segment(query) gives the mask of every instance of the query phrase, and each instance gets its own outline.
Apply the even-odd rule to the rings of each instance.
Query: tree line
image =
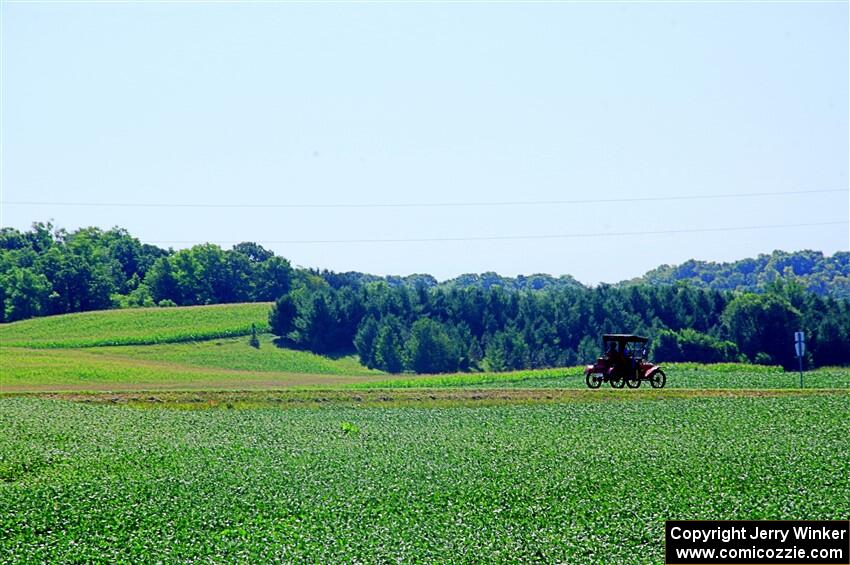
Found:
[[[325,284],[298,287],[277,300],[269,317],[272,330],[284,343],[319,353],[355,350],[364,365],[390,372],[412,371],[422,373],[487,370],[496,371],[564,366],[590,362],[600,354],[600,334],[632,332],[653,337],[652,353],[656,361],[748,362],[794,367],[793,332],[802,329],[808,332],[809,364],[838,365],[850,363],[850,306],[848,302],[810,293],[794,282],[776,281],[764,294],[723,292],[694,288],[686,285],[577,288],[537,291],[509,291],[502,288],[395,286],[380,281],[338,288]]]
[[[210,243],[176,251],[142,243],[123,229],[102,230],[95,228],[85,228],[70,232],[54,229],[50,223],[35,223],[29,231],[23,232],[10,228],[0,229],[0,322],[15,321],[32,317],[113,308],[210,304],[235,302],[272,301],[289,291],[296,274],[288,261],[254,243],[239,243],[228,251]]]
[[[404,371],[430,372],[516,369],[571,365],[588,362],[598,355],[600,333],[643,333],[653,338],[652,352],[658,361],[741,361],[794,365],[790,336],[798,328],[809,335],[809,363],[819,365],[850,364],[850,315],[848,301],[812,291],[789,273],[765,283],[758,293],[700,288],[690,282],[585,286],[569,276],[534,275],[510,278],[491,273],[465,275],[440,283],[427,274],[392,277],[293,268],[287,260],[255,243],[244,242],[227,249],[208,243],[177,251],[144,244],[123,229],[84,228],[71,232],[55,229],[50,223],[35,223],[30,230],[0,229],[0,323],[32,317],[111,308],[208,304],[250,301],[275,301],[269,320],[281,343],[321,353],[356,351],[365,365],[393,372]]]
[[[821,295],[828,295],[838,298],[850,299],[850,252],[837,252],[829,257],[818,251],[807,250],[790,253],[779,251],[733,262],[724,263],[690,260],[675,266],[663,265],[648,272],[643,276],[622,284],[673,284],[679,282],[687,282],[693,286],[718,290],[730,290],[762,292],[775,280],[792,278],[811,292]]]

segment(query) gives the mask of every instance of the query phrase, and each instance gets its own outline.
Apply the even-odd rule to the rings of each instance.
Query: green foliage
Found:
[[[366,365],[372,366],[390,373],[398,373],[402,371],[404,367],[403,350],[403,338],[401,334],[401,326],[397,319],[391,316],[386,318],[382,321],[375,338],[373,356],[374,362]]]
[[[44,275],[34,273],[31,269],[15,267],[3,275],[0,281],[2,287],[4,320],[12,322],[40,315],[50,311],[50,296],[51,288],[50,283]]]
[[[297,314],[297,308],[291,295],[287,294],[278,297],[269,314],[269,325],[272,332],[279,336],[286,338],[291,332],[295,330],[295,321]]]
[[[516,370],[529,367],[529,349],[522,335],[514,328],[509,328],[504,332],[496,332],[488,341],[485,351],[484,364],[486,369],[490,371]]]
[[[381,277],[365,273],[353,272],[338,273],[325,270],[315,273],[322,278],[333,288],[338,289],[346,287],[360,287],[379,282],[384,283],[393,288],[403,287],[414,290],[419,289],[430,289],[438,286],[448,289],[462,289],[471,288],[486,290],[497,287],[511,291],[535,291],[586,288],[579,281],[568,275],[557,277],[545,274],[536,274],[527,276],[507,277],[491,272],[479,274],[464,274],[439,284],[432,275],[422,274],[415,274],[407,276],[391,276]]]
[[[816,338],[811,354],[819,365],[836,365],[848,363],[847,346],[850,334],[850,308],[845,304],[835,303],[831,311],[833,315],[809,321],[805,326],[810,327],[814,326],[814,334]]]
[[[753,362],[759,365],[771,365],[772,359],[770,355],[764,352],[759,352],[754,355]]]
[[[291,289],[293,271],[288,261],[272,254],[255,243],[241,243],[229,252],[209,243],[173,253],[138,241],[121,228],[105,231],[95,228],[83,228],[71,233],[54,229],[51,224],[36,223],[28,233],[5,227],[0,232],[0,321],[13,321],[31,317],[123,307],[149,306],[165,301],[181,305],[194,305],[274,300]]]
[[[347,288],[337,292],[322,284],[314,287],[311,281],[299,281],[295,290],[277,300],[270,314],[271,325],[276,334],[297,346],[305,348],[317,353],[347,352],[352,350],[357,328],[363,317],[363,305],[355,292]]]
[[[124,230],[116,228],[108,231],[91,228],[82,229],[72,233],[54,229],[51,224],[36,223],[29,232],[22,233],[9,227],[0,231],[0,297],[11,297],[14,302],[10,305],[4,301],[0,314],[1,321],[11,321],[32,317],[129,305],[133,302],[122,298],[137,289],[153,261],[166,252],[155,247],[141,244]]]
[[[461,364],[460,369],[465,371],[478,369],[484,358],[484,353],[477,339],[473,337],[468,342],[466,362]]]
[[[294,277],[292,268],[288,260],[281,257],[270,257],[261,263],[254,271],[252,276],[255,286],[251,295],[252,300],[267,301],[272,301],[284,295],[290,291]]]
[[[296,328],[294,341],[317,353],[327,353],[335,350],[337,340],[333,338],[339,330],[334,299],[328,293],[318,292],[302,297],[301,302],[302,306],[299,311],[299,315],[294,322]]]
[[[257,335],[256,328],[255,324],[252,324],[251,329],[251,336],[249,339],[249,345],[256,349],[260,349],[260,341]]]
[[[414,322],[411,328],[410,337],[406,343],[406,349],[409,366],[412,370],[418,373],[443,373],[456,371],[458,367],[458,353],[456,345],[452,341],[442,325],[430,319],[424,318]]]
[[[372,368],[376,367],[375,350],[375,344],[380,327],[376,319],[370,316],[363,320],[355,336],[354,343],[356,349],[360,360],[363,365]]]
[[[794,366],[794,353],[793,344],[789,338],[801,327],[801,313],[782,297],[774,294],[759,295],[747,294],[735,298],[723,312],[723,325],[727,334],[747,357],[757,363],[780,364],[789,368]]]
[[[667,330],[659,331],[653,353],[653,360],[660,362],[675,362],[690,361],[702,363],[718,363],[736,361],[739,357],[738,349],[735,343],[721,340],[709,335],[687,328],[675,333]]]
[[[578,345],[577,358],[587,364],[592,364],[601,353],[600,347],[599,338],[592,337],[589,335],[585,335],[580,341]]]
[[[153,307],[157,305],[153,299],[149,287],[144,284],[139,284],[128,294],[124,295],[115,293],[113,296],[113,302],[120,308],[128,308]]]
[[[262,263],[271,259],[274,257],[274,253],[253,242],[242,242],[233,246],[233,251],[243,255],[251,261],[255,263]]]
[[[659,362],[680,362],[684,360],[683,354],[679,342],[679,337],[677,333],[669,330],[662,330],[656,338],[653,350],[653,359]]]
[[[51,302],[51,313],[66,313],[110,308],[112,304],[111,294],[119,290],[122,282],[120,263],[109,255],[108,248],[103,247],[99,230],[89,229],[79,231],[67,237],[62,245],[55,245],[39,257],[37,263],[40,272],[44,274],[52,285]]]
[[[252,264],[248,258],[240,253],[227,253],[216,245],[205,244],[178,251],[170,256],[159,259],[151,274],[155,300],[170,299],[181,305],[208,304],[246,301],[250,299],[248,284]]]
[[[483,368],[493,371],[554,367],[593,361],[600,353],[599,335],[606,332],[644,333],[654,340],[654,351],[660,360],[711,362],[754,360],[759,352],[764,363],[793,365],[792,333],[800,328],[808,332],[812,366],[822,364],[820,356],[834,364],[850,364],[850,341],[839,338],[850,331],[850,305],[808,293],[793,284],[772,284],[768,294],[732,295],[683,287],[645,287],[581,289],[534,292],[508,292],[497,286],[490,290],[391,286],[379,282],[338,290],[321,284],[312,289],[302,285],[280,301],[290,309],[284,319],[293,320],[295,332],[277,334],[292,339],[295,344],[315,352],[347,351],[354,347],[365,365],[388,371],[440,372]],[[420,346],[412,328],[421,326],[426,346]],[[382,359],[377,356],[378,334],[385,325],[380,344]]]
[[[345,421],[340,424],[340,428],[343,434],[351,436],[356,436],[360,434],[360,428],[354,424],[347,421]]]
[[[816,251],[803,251],[792,253],[776,251],[769,255],[762,254],[755,258],[749,258],[730,263],[718,263],[691,260],[677,266],[663,265],[626,284],[672,284],[685,282],[691,286],[719,290],[729,290],[753,292],[763,292],[777,281],[786,280],[798,281],[802,288],[821,296],[827,295],[837,298],[850,298],[850,252],[837,252],[830,257]]]
[[[617,401],[465,408],[374,408],[179,410],[158,407],[138,409],[25,398],[0,399],[0,554],[9,562],[308,562],[312,563],[459,562],[662,563],[664,519],[835,519],[836,509],[850,508],[850,491],[844,478],[850,475],[850,435],[846,434],[847,394],[783,398],[727,398],[641,402]],[[359,435],[345,432],[341,421],[360,429]],[[603,424],[616,422],[616,433],[605,433]]]

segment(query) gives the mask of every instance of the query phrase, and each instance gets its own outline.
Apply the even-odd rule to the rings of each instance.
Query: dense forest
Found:
[[[54,229],[50,224],[36,223],[27,233],[5,227],[0,233],[0,321],[13,321],[31,317],[101,309],[152,306],[192,305],[273,300],[288,292],[295,275],[288,261],[253,243],[241,243],[227,251],[214,244],[198,245],[186,250],[175,251],[141,243],[122,229],[100,230],[96,228],[84,228],[71,233]]]
[[[592,361],[598,354],[601,332],[632,332],[652,336],[652,353],[657,361],[739,361],[794,366],[791,336],[798,328],[807,331],[809,365],[850,365],[850,301],[836,297],[829,284],[813,288],[811,273],[827,273],[839,282],[844,275],[848,253],[826,258],[814,252],[761,256],[747,267],[770,264],[770,274],[749,271],[749,279],[757,293],[713,288],[718,278],[698,283],[690,279],[714,264],[693,263],[691,269],[660,267],[639,281],[588,288],[569,276],[501,277],[493,273],[461,276],[441,283],[429,275],[391,277],[301,269],[255,243],[244,242],[227,249],[209,243],[178,251],[143,244],[124,230],[87,228],[69,232],[39,222],[26,232],[6,228],[0,231],[0,321],[8,322],[38,316],[110,308],[186,305],[275,300],[269,321],[281,344],[322,353],[356,351],[365,365],[393,372],[405,371],[430,372],[518,369],[570,365]]]
[[[785,278],[792,278],[808,290],[820,295],[828,295],[839,298],[850,298],[850,252],[837,252],[831,256],[824,256],[822,252],[806,251],[791,253],[776,250],[771,254],[762,254],[755,258],[750,258],[728,263],[720,263],[691,260],[676,266],[663,265],[638,278],[623,284],[672,284],[685,281],[695,287],[719,290],[730,290],[762,292],[774,281]]]
[[[390,286],[382,281],[337,289],[325,285],[299,286],[276,301],[270,319],[272,330],[286,343],[320,353],[350,350],[353,345],[365,365],[388,371],[442,372],[486,369],[494,371],[574,365],[591,361],[599,354],[599,335],[608,332],[635,332],[653,337],[653,355],[657,361],[738,361],[795,366],[792,333],[801,328],[809,333],[809,364],[826,365],[850,364],[850,304],[846,301],[815,295],[794,282],[776,281],[762,294],[720,292],[681,285],[584,288],[512,292],[497,286],[487,290],[475,287],[462,288]]]

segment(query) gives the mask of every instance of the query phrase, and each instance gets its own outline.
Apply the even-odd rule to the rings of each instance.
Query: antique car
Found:
[[[588,387],[593,389],[598,388],[605,382],[609,382],[612,388],[623,388],[624,384],[630,388],[638,388],[642,381],[648,381],[653,388],[663,388],[666,383],[666,375],[660,367],[646,360],[648,338],[629,334],[604,334],[602,338],[604,349],[603,356],[599,357],[594,364],[587,366],[585,370],[585,380]]]

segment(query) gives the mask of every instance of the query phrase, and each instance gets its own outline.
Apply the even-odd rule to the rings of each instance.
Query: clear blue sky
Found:
[[[20,228],[47,218],[63,228],[124,226],[144,241],[185,248],[184,241],[429,238],[652,231],[848,220],[848,3],[516,4],[43,4],[3,3],[3,19],[3,200],[34,201],[283,204],[554,200],[834,189],[845,192],[720,200],[477,208],[281,209],[104,208],[3,205],[2,223]],[[551,240],[346,244],[267,244],[299,265],[388,274],[431,273],[442,279],[466,272],[571,274],[588,283],[634,277],[657,265],[689,259],[731,260],[779,249],[848,250],[850,227],[842,225],[753,231]]]

